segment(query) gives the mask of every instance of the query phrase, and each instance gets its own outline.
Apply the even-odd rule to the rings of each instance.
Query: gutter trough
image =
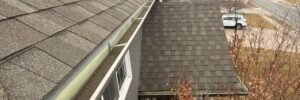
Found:
[[[156,1],[151,1],[149,0],[144,3],[131,15],[116,29],[99,45],[89,54],[68,74],[62,82],[61,82],[45,96],[44,95],[43,99],[50,100],[63,100],[76,99],[76,96],[81,90],[93,74],[99,67],[107,57],[109,54],[113,52],[113,48],[117,45],[124,35],[136,20],[140,20],[140,15],[144,13],[143,9],[144,10],[150,7],[146,7],[147,3],[151,2],[153,3]],[[108,86],[107,85],[106,80],[107,82],[112,74],[112,73],[116,68],[116,64],[121,58],[124,55],[128,48],[128,44],[133,40],[129,40],[120,53],[117,59],[111,67],[98,87],[95,93],[102,93],[104,89],[100,90],[98,90],[102,87]],[[138,25],[137,30],[140,28],[144,20],[145,19],[142,19]],[[136,30],[133,35],[132,35],[130,39],[132,39],[135,35],[137,32]],[[94,98],[98,96],[93,96],[90,100],[96,99]],[[147,14],[146,14],[142,17],[146,18]],[[150,9],[148,9],[148,13]]]
[[[145,8],[140,15],[136,19],[138,23],[135,24],[137,25],[132,34],[129,39],[126,43],[126,44],[121,52],[111,67],[105,75],[101,82],[100,83],[90,99],[91,100],[98,100],[103,93],[104,93],[105,89],[108,85],[109,81],[114,75],[114,73],[118,66],[117,66],[118,64],[121,60],[128,50],[129,47],[133,40],[139,32],[139,31],[142,27],[143,24],[151,9],[155,2],[155,0],[150,1],[150,0],[147,2],[151,2],[150,5],[151,6],[145,6]],[[125,44],[121,42],[123,41],[119,41],[122,43],[120,44]],[[125,42],[124,40],[123,42]]]

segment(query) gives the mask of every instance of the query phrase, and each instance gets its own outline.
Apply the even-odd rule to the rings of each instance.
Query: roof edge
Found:
[[[216,92],[212,92],[208,93],[207,91],[193,91],[193,95],[196,96],[246,96],[250,93],[248,92],[219,92],[221,93]],[[139,96],[168,96],[175,95],[174,92],[168,91],[158,91],[156,92],[140,92]]]
[[[122,23],[103,41],[82,60],[65,78],[62,82],[61,82],[53,89],[46,95],[42,98],[45,99],[72,99],[76,96],[77,92],[81,89],[88,80],[89,78],[102,62],[106,57],[112,49],[118,42],[133,23],[133,19],[136,18],[144,7],[147,2],[144,2],[143,4]]]
[[[198,96],[247,96],[249,94],[249,90],[248,89],[243,83],[240,79],[238,75],[235,72],[235,76],[238,78],[239,82],[238,84],[240,87],[241,91],[220,91],[219,93],[217,92],[211,92],[204,90],[205,91],[197,90],[193,91],[193,95]],[[139,96],[169,96],[174,95],[174,92],[170,91],[161,91],[151,92],[147,92],[139,91]]]
[[[99,96],[104,93],[104,89],[108,84],[108,80],[112,78],[111,77],[113,73],[114,70],[116,69],[119,62],[125,54],[134,38],[138,33],[139,30],[143,24],[147,16],[155,2],[155,0],[147,0],[143,5],[144,9],[141,9],[140,13],[137,14],[137,20],[141,20],[137,23],[137,25],[133,33],[130,37],[128,41],[122,50],[120,54],[114,62],[112,66],[106,74],[102,80],[99,84],[96,90],[93,94],[90,100],[94,100],[99,99]],[[150,4],[149,6],[146,4]]]

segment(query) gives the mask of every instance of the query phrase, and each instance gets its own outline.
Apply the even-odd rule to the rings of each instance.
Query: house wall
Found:
[[[137,100],[138,98],[138,90],[140,82],[140,71],[141,55],[141,41],[142,33],[141,29],[139,29],[138,34],[137,34],[132,42],[129,47],[130,58],[131,62],[132,70],[132,81],[130,85],[129,89],[127,93],[126,100]]]

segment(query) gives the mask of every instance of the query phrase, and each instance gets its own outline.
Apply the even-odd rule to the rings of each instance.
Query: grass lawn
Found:
[[[282,26],[285,26],[285,28],[290,28],[288,29],[293,28],[292,26],[286,23],[286,22],[279,19],[274,16],[270,15],[267,15],[268,17],[275,21]]]
[[[249,2],[250,3],[245,4],[245,3],[241,1],[237,1],[237,7],[238,9],[245,8],[254,8],[258,7],[256,6]],[[234,7],[236,2],[234,1],[224,1],[224,0],[219,3],[221,3],[221,7],[230,8]]]
[[[263,68],[263,66],[267,66],[269,64],[265,62],[271,62],[275,57],[275,55],[279,57],[277,59],[280,61],[285,62],[287,62],[283,64],[283,67],[289,67],[293,66],[296,72],[300,72],[300,68],[299,70],[300,65],[294,65],[296,64],[300,64],[300,53],[291,52],[281,51],[277,51],[269,49],[261,49],[258,60],[258,64],[259,62],[261,66],[257,69]],[[241,48],[241,53],[240,51],[241,59],[242,61],[246,60],[250,60],[249,59],[251,53],[251,49],[248,47],[243,47],[245,48]],[[282,69],[284,69],[282,73],[286,73],[285,70],[286,72],[285,68]],[[297,73],[298,76],[300,76],[300,73]],[[249,67],[253,64],[248,64],[250,65]],[[276,62],[278,63],[280,62]],[[255,70],[257,70],[256,68]]]
[[[248,88],[254,87],[248,84],[253,83],[254,83],[256,78],[257,79],[261,79],[262,83],[258,85],[255,89],[267,90],[263,92],[262,91],[258,92],[258,93],[251,90],[249,91],[257,94],[261,93],[266,94],[270,96],[273,92],[280,91],[282,87],[282,86],[286,86],[285,84],[297,85],[294,83],[289,83],[291,82],[295,82],[290,80],[298,80],[296,79],[300,77],[300,67],[299,69],[300,63],[300,54],[298,53],[284,52],[275,53],[275,51],[274,50],[262,49],[260,53],[258,55],[258,62],[259,63],[255,64],[252,58],[253,56],[251,52],[254,49],[246,48],[241,48],[241,52],[238,54],[240,55],[239,59],[241,63],[244,63],[239,66],[244,66],[236,69],[236,71],[239,75],[241,79],[245,84]],[[273,70],[275,71],[271,77],[275,77],[273,78],[278,81],[266,81],[265,79],[271,78],[268,76],[268,72],[270,72]],[[300,95],[294,94],[291,95],[286,98],[290,98],[286,100],[293,100],[292,98],[299,98],[300,96]],[[292,88],[288,88],[290,89],[284,92],[285,93],[292,93],[296,91]],[[274,60],[275,56],[278,56],[276,61],[274,63]],[[275,55],[278,54],[280,55]]]
[[[300,0],[284,0],[284,1],[295,4],[300,4]]]
[[[247,13],[243,15],[246,17],[246,18],[248,22],[248,26],[253,27],[262,28],[260,27],[268,29],[272,29],[274,28],[273,24],[264,19],[261,15],[255,14],[249,14]]]

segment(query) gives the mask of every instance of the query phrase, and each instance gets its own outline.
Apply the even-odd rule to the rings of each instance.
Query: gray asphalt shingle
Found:
[[[94,0],[108,7],[112,7],[113,6],[117,4],[115,4],[109,0]]]
[[[64,3],[72,3],[77,1],[81,1],[79,0],[59,0],[62,1]]]
[[[112,16],[104,12],[105,13],[101,13],[89,19],[91,22],[95,23],[100,26],[101,26],[110,31],[112,31],[120,25],[121,21],[116,18],[115,18]]]
[[[29,50],[17,57],[9,61],[10,63],[18,66],[22,66],[23,68],[27,69],[32,72],[37,73],[38,75],[48,79],[49,80],[53,82],[57,83],[71,70],[70,66],[67,65],[61,62],[45,53],[35,48]]]
[[[47,10],[48,11],[44,11],[36,13],[23,16],[16,18],[18,19],[30,26],[43,33],[50,36],[57,32],[62,30],[72,25],[72,23],[68,21],[64,18],[60,16],[59,16],[51,11]]]
[[[7,18],[1,15],[0,16],[0,20],[5,19]]]
[[[57,86],[64,82],[69,77],[68,74],[74,70],[80,62],[84,60],[87,55],[98,45],[102,45],[102,41],[108,37],[119,25],[123,23],[130,14],[122,10],[112,7],[128,0],[47,0],[0,0],[0,85],[0,99],[2,99],[3,90],[1,89],[3,86],[7,99],[12,100],[18,99],[33,100],[42,99],[50,91],[55,91]]]
[[[3,59],[3,57],[7,56],[15,52],[25,48],[38,42],[45,38],[46,38],[46,36],[42,34],[14,19],[12,19],[10,20],[0,21],[0,28],[1,32],[0,37],[0,59]]]
[[[141,4],[145,2],[145,0],[130,0],[128,1],[137,2],[139,4]]]
[[[119,10],[113,9],[109,9],[105,11],[107,13],[120,20],[121,20],[121,21],[126,19],[129,15],[130,14],[127,14]]]
[[[2,100],[8,100],[6,95],[6,91],[5,93],[4,89],[0,83],[0,98],[2,98]]]
[[[42,50],[53,56],[58,59],[66,63],[72,67],[75,67],[87,54],[93,50],[96,45],[83,38],[79,37],[79,36],[72,33],[68,31],[65,31],[55,36],[42,42],[37,44],[36,46]]]
[[[5,63],[0,65],[0,82],[5,89],[6,94],[7,92],[7,97],[10,99],[16,100],[21,99],[35,100],[36,99],[42,99],[42,97],[52,89],[56,84],[45,79],[19,66],[13,64],[7,63]]]
[[[139,7],[135,5],[128,1],[125,1],[124,4],[128,6],[130,8],[134,10],[135,10]]]
[[[22,0],[22,1],[27,3],[39,9],[43,9],[52,7],[64,4],[57,0]]]
[[[88,0],[90,1],[83,1],[77,2],[77,4],[86,9],[94,13],[98,13],[108,8],[109,7],[107,7],[104,5],[93,0]]]
[[[87,21],[85,22],[74,26],[69,29],[70,31],[75,33],[91,41],[93,41],[93,42],[98,44],[102,42],[101,41],[109,35],[110,31],[107,30],[95,24],[90,22],[91,21]]]
[[[119,4],[114,7],[116,7],[120,9],[122,9],[126,12],[130,14],[132,14],[134,10],[128,6],[123,2],[124,3]]]
[[[177,73],[181,71],[184,74],[188,74],[191,78],[193,87],[199,87],[196,91],[203,91],[207,93],[221,93],[225,91],[225,86],[228,87],[234,91],[244,91],[233,69],[233,65],[223,27],[219,10],[213,2],[217,2],[212,0],[211,1],[205,2],[200,1],[184,3],[184,2],[172,2],[157,3],[150,12],[143,26],[142,49],[141,80],[141,86],[140,91],[143,92],[169,91],[171,89],[165,84],[174,84],[178,79]]]
[[[1,0],[0,3],[0,14],[6,17],[10,17],[19,15],[32,12],[36,11],[35,9],[25,4],[20,2],[17,0]]]
[[[141,4],[138,4],[138,3],[131,0],[129,0],[127,1],[138,7],[141,7],[139,5]]]
[[[70,19],[75,22],[79,22],[84,20],[94,15],[95,15],[95,14],[81,7],[76,4],[70,4],[68,5],[61,6],[59,7],[53,8],[53,10],[66,17]]]
[[[123,9],[118,8],[120,7],[113,7],[112,10],[116,10],[122,13],[123,14],[124,14],[127,16],[131,14],[127,12]]]
[[[121,2],[121,0],[110,0],[112,3],[117,4]]]

